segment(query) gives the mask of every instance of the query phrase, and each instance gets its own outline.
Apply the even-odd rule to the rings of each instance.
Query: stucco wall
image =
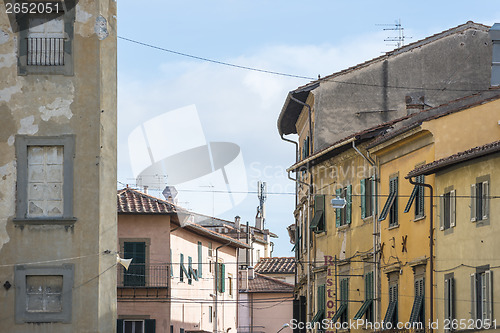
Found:
[[[116,3],[112,1],[99,1],[81,0],[75,8],[75,16],[73,46],[73,75],[36,74],[18,75],[17,57],[19,36],[3,10],[0,15],[0,115],[3,120],[0,124],[0,188],[0,253],[1,259],[0,280],[13,282],[14,264],[33,263],[56,265],[71,263],[75,265],[71,323],[65,324],[14,324],[15,287],[4,292],[1,303],[6,320],[2,324],[2,329],[9,332],[113,332],[116,324],[116,277],[114,255],[102,254],[106,250],[116,252]],[[60,225],[27,225],[22,227],[13,223],[16,207],[16,157],[15,146],[16,136],[21,134],[32,136],[58,136],[64,134],[75,135],[73,195],[73,214],[77,221],[70,228]],[[102,40],[97,39],[94,27],[99,14],[107,20],[108,36]]]

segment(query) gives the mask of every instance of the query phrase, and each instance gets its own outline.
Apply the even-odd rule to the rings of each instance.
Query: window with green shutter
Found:
[[[365,179],[361,179],[360,183],[360,187],[361,193],[360,192],[361,206],[361,214],[363,219],[369,217],[373,215],[374,199],[374,182],[370,177]]]
[[[344,208],[336,208],[336,226],[338,227],[350,224],[352,219],[352,184],[347,186],[336,190],[336,196],[346,199],[346,204]]]
[[[310,228],[313,232],[318,233],[326,231],[326,227],[325,204],[325,195],[315,195],[314,208],[314,216],[310,226]]]
[[[202,244],[202,243],[203,242],[198,241],[198,268],[197,275],[198,273],[198,278],[202,278],[203,264]]]
[[[184,282],[184,277],[185,275],[188,279],[188,284],[189,282],[190,277],[189,273],[184,264],[184,256],[181,252],[180,254],[180,265],[179,263],[180,269],[180,282]]]
[[[146,242],[124,242],[124,258],[128,259],[132,258],[133,260],[128,269],[124,271],[124,286],[146,286]]]
[[[424,208],[425,188],[424,186],[414,185],[413,189],[410,196],[404,211],[404,213],[408,213],[414,201],[415,203],[415,218],[422,218],[425,214]],[[425,178],[424,174],[419,176],[415,177],[415,181],[418,183],[425,183]]]

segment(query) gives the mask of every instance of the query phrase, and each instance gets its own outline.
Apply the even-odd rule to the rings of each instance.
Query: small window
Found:
[[[213,321],[213,307],[211,306],[209,306],[209,311],[208,309],[209,314],[208,312],[209,323],[212,323]]]
[[[346,204],[344,208],[336,208],[336,226],[339,227],[344,225],[348,225],[351,223],[352,213],[352,184],[343,188],[336,189],[336,195],[346,200]]]
[[[50,6],[52,13],[22,15],[18,14],[16,19],[19,27],[19,48],[18,71],[20,75],[33,74],[56,74],[73,75],[73,62],[72,58],[73,48],[73,37],[75,14],[75,0],[66,0],[63,2],[46,2],[47,10]]]
[[[453,319],[455,319],[455,293],[454,280],[453,273],[445,275],[444,286],[444,319],[452,322]]]
[[[488,319],[491,323],[493,311],[492,308],[493,304],[492,299],[493,294],[492,271],[488,269],[489,270],[479,269],[478,268],[476,273],[471,275],[471,315],[472,319],[482,321],[484,324]]]
[[[213,256],[213,246],[212,242],[208,242],[208,256],[211,257]]]
[[[456,194],[455,190],[452,190],[440,196],[440,230],[446,230],[456,226]]]
[[[233,278],[229,273],[228,275],[228,292],[229,296],[233,297]]]
[[[16,136],[17,176],[17,190],[16,223],[30,223],[34,221],[38,223],[72,223],[76,220],[73,216],[73,169],[74,147],[74,135],[65,135],[60,137],[42,137]]]
[[[474,222],[480,221],[488,219],[489,211],[489,181],[484,181],[471,185],[471,221]]]
[[[15,267],[16,303],[16,323],[35,322],[62,322],[67,323],[71,322],[72,293],[74,274],[74,266],[70,264],[52,267],[33,267],[20,265]]]
[[[324,232],[326,229],[326,225],[325,220],[326,222],[325,209],[325,195],[315,195],[314,208],[314,216],[311,223],[310,228],[313,232],[317,233]]]
[[[389,227],[398,226],[398,177],[394,177],[389,180],[389,193],[385,204],[380,214],[379,221],[382,221],[386,219],[389,214]]]

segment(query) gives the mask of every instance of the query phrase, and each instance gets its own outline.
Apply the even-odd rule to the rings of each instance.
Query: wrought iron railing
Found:
[[[36,66],[64,66],[64,38],[53,38],[47,37],[45,38],[27,38],[27,65]]]
[[[122,266],[118,264],[118,276],[117,283],[118,287],[151,287],[164,288],[168,287],[169,275],[170,274],[168,264],[131,264],[127,270]]]

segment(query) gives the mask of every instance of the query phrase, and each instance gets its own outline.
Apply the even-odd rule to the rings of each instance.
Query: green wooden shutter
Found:
[[[145,333],[155,333],[156,326],[156,322],[155,319],[145,319]]]
[[[346,207],[346,224],[350,224],[352,219],[352,185],[348,185],[346,191],[346,202],[347,200]]]
[[[339,227],[341,223],[341,210],[340,208],[336,208],[336,227]],[[339,188],[337,189],[336,190],[336,194],[339,198],[341,195],[342,191],[343,190]]]
[[[203,261],[202,256],[202,242],[198,241],[198,278],[202,278]]]
[[[221,267],[221,293],[224,293],[225,291],[225,264],[222,264]]]
[[[122,319],[117,319],[117,331],[115,332],[119,333],[123,333],[124,331],[123,322],[125,321]]]
[[[192,262],[192,257],[190,256],[188,256],[188,275],[187,273],[188,279],[188,284],[192,284],[192,278],[193,273]]]
[[[179,271],[179,278],[180,282],[183,282],[184,278],[183,265],[184,260],[184,256],[181,252],[180,254],[180,258]]]
[[[366,196],[365,198],[366,192],[366,187],[365,189],[366,183],[366,179],[361,179],[360,182],[361,187],[360,185],[361,194],[360,192],[361,202],[361,216],[363,219],[367,217],[366,212]]]

